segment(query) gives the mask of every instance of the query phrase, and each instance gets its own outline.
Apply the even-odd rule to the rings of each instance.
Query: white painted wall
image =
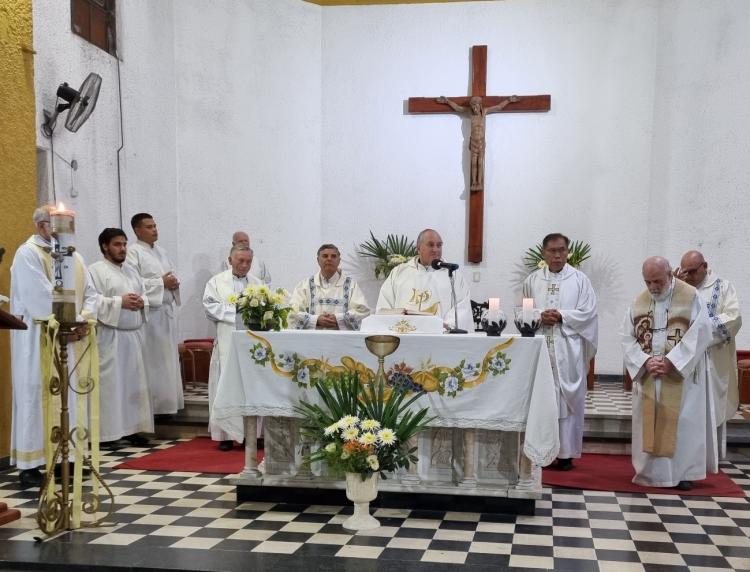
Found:
[[[488,118],[485,206],[485,257],[482,264],[464,266],[464,273],[481,272],[480,282],[471,284],[473,299],[499,296],[507,312],[519,301],[522,253],[549,232],[558,231],[592,243],[594,256],[583,268],[591,277],[600,297],[600,344],[596,370],[604,374],[621,372],[618,327],[629,302],[642,287],[639,265],[646,256],[660,252],[676,262],[683,251],[700,245],[719,272],[737,283],[743,300],[750,300],[750,287],[743,285],[738,253],[747,253],[738,219],[747,216],[749,200],[742,195],[748,185],[747,149],[750,115],[739,104],[750,92],[743,62],[750,57],[747,2],[539,2],[521,0],[489,3],[329,8],[323,14],[323,226],[352,245],[366,238],[369,231],[415,234],[426,225],[439,229],[445,239],[445,258],[465,263],[465,126],[453,115],[404,115],[404,102],[409,96],[467,95],[471,44],[488,44],[488,94],[552,94],[550,113],[493,115]],[[364,277],[370,276],[358,260],[349,259],[351,270]],[[748,346],[748,331],[740,335],[739,346]]]
[[[176,114],[179,200],[175,205],[180,229],[177,262],[181,274],[184,307],[181,313],[183,337],[212,334],[200,302],[206,282],[228,256],[233,230],[248,230],[255,253],[267,261],[275,284],[290,287],[312,269],[314,253],[320,241],[321,151],[321,60],[320,37],[321,8],[298,0],[224,2],[208,4],[200,0],[180,3],[180,10],[175,12],[175,43],[177,90]]]
[[[314,269],[314,253],[320,242],[337,242],[344,251],[345,265],[363,281],[373,304],[377,288],[367,265],[353,255],[354,246],[368,237],[368,232],[416,234],[424,226],[436,227],[445,238],[445,259],[465,262],[466,214],[463,194],[466,126],[454,115],[405,115],[407,97],[467,94],[471,45],[488,44],[488,94],[552,94],[552,110],[545,114],[501,114],[487,118],[485,262],[463,268],[466,273],[480,272],[480,281],[471,285],[475,300],[499,295],[507,311],[517,302],[523,252],[552,230],[591,242],[595,257],[584,266],[601,296],[601,332],[597,371],[620,372],[619,323],[629,301],[641,289],[640,264],[648,254],[663,253],[675,262],[687,248],[701,247],[715,268],[737,284],[742,300],[750,300],[750,288],[743,281],[749,246],[741,242],[741,220],[748,212],[750,113],[741,103],[750,97],[748,74],[750,4],[741,0],[693,1],[622,0],[613,2],[520,0],[432,5],[321,8],[299,0],[248,0],[229,2],[124,0],[120,5],[124,124],[123,183],[125,224],[140,209],[155,214],[163,243],[175,258],[183,284],[181,338],[210,334],[199,303],[204,282],[224,258],[232,231],[243,228],[251,233],[257,253],[269,263],[276,285],[291,286]],[[101,227],[117,224],[116,152],[120,139],[114,59],[69,33],[69,3],[39,0],[34,5],[38,108],[48,107],[60,81],[79,82],[94,68],[105,80],[99,107],[76,136],[58,128],[54,148],[68,160],[76,157],[80,247],[89,260],[96,257],[96,237]],[[749,327],[737,345],[750,347]],[[58,193],[64,169],[58,161]]]

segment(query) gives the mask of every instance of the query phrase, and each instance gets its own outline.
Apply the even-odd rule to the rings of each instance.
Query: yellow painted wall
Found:
[[[36,204],[36,164],[34,74],[31,0],[1,0],[0,9],[0,245],[7,249],[0,267],[0,293],[9,296],[10,266],[16,248],[32,233],[31,215]],[[10,352],[8,331],[0,331],[0,457],[9,455],[11,409]]]

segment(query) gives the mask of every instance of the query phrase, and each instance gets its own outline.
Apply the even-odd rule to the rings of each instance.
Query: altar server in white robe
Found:
[[[720,458],[724,458],[726,454],[726,422],[734,417],[739,405],[739,397],[735,338],[742,324],[742,320],[736,290],[730,282],[714,274],[699,251],[691,250],[683,255],[680,266],[675,272],[676,276],[697,289],[707,308],[712,327],[713,339],[707,351],[707,365],[710,385],[712,390],[718,433],[718,442]]]
[[[35,209],[32,219],[37,232],[17,249],[11,267],[10,313],[22,317],[29,329],[11,331],[11,366],[13,397],[11,441],[11,463],[20,468],[19,478],[22,485],[27,486],[41,485],[42,477],[39,467],[45,464],[44,445],[42,399],[40,359],[40,326],[33,320],[47,318],[52,312],[53,269],[50,252],[53,247],[50,231],[50,214],[54,207],[48,205]],[[79,320],[96,319],[97,295],[81,256],[76,251],[76,309]],[[68,344],[68,356],[80,355],[85,346],[84,341]],[[81,337],[88,331],[87,326],[81,326],[79,330]]]
[[[417,241],[418,255],[393,269],[381,287],[376,307],[376,313],[401,310],[405,313],[412,312],[426,313],[442,317],[446,329],[459,328],[473,333],[474,328],[469,289],[460,271],[454,271],[455,290],[458,325],[456,323],[449,271],[445,269],[435,270],[431,265],[434,260],[442,260],[443,240],[435,230],[425,229],[419,233]]]
[[[265,261],[259,258],[253,249],[253,262],[249,274],[258,278],[266,285],[270,285],[272,280],[270,271]],[[244,246],[251,249],[250,237],[247,232],[241,231],[237,231],[233,233],[231,246]],[[223,270],[230,270],[231,266],[228,260],[224,260],[223,265]]]
[[[324,244],[317,250],[317,261],[320,268],[319,272],[299,282],[292,293],[290,304],[292,310],[288,316],[289,329],[311,329],[358,330],[362,320],[371,313],[361,290],[352,278],[343,274],[339,269],[341,258],[339,249],[334,244]]]
[[[573,469],[572,459],[581,457],[588,370],[591,358],[596,354],[598,338],[597,298],[588,277],[582,272],[567,264],[569,239],[562,234],[554,233],[546,236],[542,243],[542,252],[546,265],[527,277],[523,285],[523,297],[534,299],[536,307],[544,308],[542,315],[542,330],[546,339],[557,392],[560,445],[557,468],[561,470]]]
[[[104,228],[97,241],[105,258],[91,265],[89,271],[99,296],[97,339],[100,364],[100,400],[101,404],[100,437],[102,442],[114,441],[124,438],[132,444],[142,446],[148,444],[148,439],[139,433],[153,433],[154,427],[151,400],[143,357],[143,329],[148,311],[145,286],[137,271],[126,262],[127,250],[127,237],[124,231],[118,228]]]
[[[624,363],[633,381],[632,444],[632,460],[635,471],[634,484],[656,487],[676,487],[682,490],[691,490],[693,481],[705,479],[707,472],[718,472],[718,460],[713,402],[707,382],[705,351],[713,338],[705,304],[693,287],[672,276],[669,262],[662,257],[649,257],[643,264],[643,278],[647,288],[635,300],[627,313],[622,326]]]
[[[128,250],[127,261],[134,266],[145,283],[148,302],[148,318],[144,328],[144,359],[154,415],[173,414],[184,407],[184,403],[179,361],[175,314],[176,309],[180,304],[179,280],[175,274],[175,267],[165,249],[155,244],[158,239],[158,231],[153,217],[147,213],[138,213],[131,218],[131,225],[138,240]]]
[[[239,293],[250,285],[262,285],[262,280],[248,273],[253,261],[253,251],[245,245],[232,246],[228,260],[230,268],[212,277],[205,286],[203,297],[203,305],[208,319],[217,325],[209,372],[209,417],[217,392],[221,373],[225,368],[230,350],[232,332],[236,330],[236,305],[230,301],[230,297]],[[209,429],[212,440],[219,441],[219,449],[225,451],[233,449],[233,442],[225,432],[209,422]],[[262,428],[259,417],[258,436]]]

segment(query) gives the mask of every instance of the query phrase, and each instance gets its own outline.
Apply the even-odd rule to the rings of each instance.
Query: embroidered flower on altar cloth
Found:
[[[459,387],[459,379],[455,376],[448,376],[445,380],[445,391],[450,394],[458,391]]]
[[[474,377],[480,374],[481,370],[479,364],[466,363],[461,369],[461,373],[463,374],[464,378],[469,378]]]
[[[299,384],[306,385],[310,382],[310,373],[308,367],[304,367],[297,371],[296,380]]]

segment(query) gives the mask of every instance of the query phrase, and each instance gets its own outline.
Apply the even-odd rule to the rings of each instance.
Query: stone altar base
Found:
[[[418,436],[417,443],[419,462],[404,470],[391,474],[380,482],[377,506],[405,508],[428,507],[443,510],[447,507],[474,512],[509,512],[533,514],[535,500],[542,498],[541,469],[532,465],[522,452],[522,433],[514,432],[439,427],[426,430]],[[345,482],[328,473],[327,467],[318,462],[309,467],[302,462],[312,445],[300,440],[299,420],[285,417],[266,417],[265,424],[264,472],[257,465],[255,451],[255,417],[245,417],[246,465],[242,473],[230,477],[230,483],[237,486],[237,501],[277,501],[321,504],[348,504],[344,494]]]
[[[388,486],[390,479],[385,482],[381,478],[377,498],[369,504],[372,508],[403,508],[423,510],[510,514],[533,515],[535,508],[535,500],[511,498],[500,496],[475,496],[464,494],[440,494],[433,491],[429,492],[394,490]],[[341,487],[331,488],[320,488],[311,483],[301,487],[299,482],[289,482],[288,485],[274,486],[267,484],[240,484],[243,480],[232,477],[229,482],[236,485],[237,503],[250,502],[269,502],[339,506],[347,506],[352,504],[346,497],[344,480],[340,482]]]

